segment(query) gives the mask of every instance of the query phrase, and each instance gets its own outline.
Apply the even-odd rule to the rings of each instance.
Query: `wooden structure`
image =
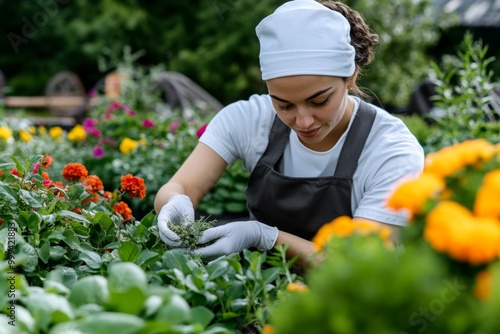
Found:
[[[32,122],[36,125],[58,125],[69,128],[80,122],[83,118],[91,102],[88,98],[83,85],[79,77],[75,74],[68,71],[58,73],[51,78],[47,84],[45,90],[45,96],[11,96],[3,97],[5,106],[9,108],[18,108],[39,109],[48,110],[52,117],[31,117]]]

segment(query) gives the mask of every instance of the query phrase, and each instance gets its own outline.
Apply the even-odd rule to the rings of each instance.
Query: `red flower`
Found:
[[[113,193],[109,191],[105,191],[103,195],[102,193],[102,197],[106,199],[108,202],[113,199]]]
[[[119,202],[113,206],[113,210],[117,213],[121,215],[123,220],[123,223],[130,221],[133,218],[131,209],[129,207],[126,202],[121,201]]]
[[[10,172],[10,174],[18,177],[22,178],[22,176],[19,172],[15,166]]]
[[[44,168],[46,169],[50,167],[50,166],[54,160],[52,157],[47,154],[45,154],[44,157],[42,157],[40,161],[43,167]]]
[[[138,177],[132,176],[131,174],[127,174],[121,177],[121,191],[126,193],[133,198],[138,197],[143,200],[146,194],[146,187],[143,179]]]
[[[82,182],[82,183],[85,187],[87,192],[91,194],[95,194],[105,189],[102,181],[98,176],[92,175],[88,175]]]
[[[84,179],[88,174],[88,172],[85,166],[79,163],[70,163],[65,166],[63,170],[62,175],[64,179],[71,182],[75,182]]]

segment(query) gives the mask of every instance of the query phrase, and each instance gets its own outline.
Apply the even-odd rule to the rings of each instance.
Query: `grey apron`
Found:
[[[251,218],[272,226],[276,226],[281,230],[309,240],[313,237],[321,226],[340,216],[345,215],[352,217],[351,204],[351,192],[354,173],[357,167],[358,161],[375,118],[377,112],[366,103],[361,100],[359,109],[348,133],[340,154],[336,169],[332,176],[322,177],[291,177],[283,175],[280,171],[280,159],[289,140],[290,129],[276,116],[272,126],[268,146],[250,176],[246,191],[247,203]]]

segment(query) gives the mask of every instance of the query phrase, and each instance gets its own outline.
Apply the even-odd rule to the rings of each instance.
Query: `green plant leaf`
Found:
[[[136,314],[141,310],[146,299],[147,279],[146,275],[138,265],[128,262],[114,263],[108,270],[109,275],[108,280],[108,288],[110,296],[109,304],[115,309],[120,312]]]
[[[121,243],[120,247],[118,249],[118,254],[120,258],[123,262],[134,262],[138,259],[140,252],[139,247],[134,243],[130,241],[126,241]]]
[[[206,267],[206,269],[209,275],[208,280],[212,281],[222,276],[227,273],[229,267],[229,263],[223,259],[217,259],[212,262],[209,263]]]
[[[164,253],[162,259],[164,265],[166,269],[174,269],[176,268],[185,273],[189,273],[190,269],[187,264],[190,259],[185,252],[178,250],[169,250]]]
[[[159,309],[155,319],[158,321],[160,321],[172,324],[178,324],[186,322],[191,318],[191,314],[189,305],[184,298],[179,295],[173,294],[166,302],[166,304]]]
[[[93,314],[81,320],[60,324],[51,329],[50,334],[65,334],[69,333],[88,334],[107,334],[111,333],[130,334],[137,333],[144,326],[145,322],[144,320],[136,316],[128,314],[107,312]]]
[[[101,256],[97,253],[92,251],[82,250],[80,254],[79,259],[83,260],[87,265],[89,267],[93,269],[100,269],[101,265]]]
[[[36,198],[33,192],[24,189],[20,189],[18,195],[19,193],[19,196],[25,203],[34,208],[38,208],[42,207],[42,203]]]
[[[40,259],[46,264],[47,264],[49,259],[50,259],[50,242],[46,240],[46,241],[43,242],[41,247],[37,249],[37,252]]]
[[[62,211],[58,212],[56,216],[57,220],[61,220],[68,219],[70,220],[79,222],[83,224],[87,225],[91,222],[85,217],[74,212],[66,210],[60,210]]]
[[[114,225],[112,220],[109,216],[109,215],[103,212],[97,212],[93,219],[98,222],[98,224],[102,227],[104,231],[108,233],[114,230]]]
[[[0,186],[0,197],[7,201],[7,202],[17,204],[17,191],[14,189],[6,185],[2,184]]]
[[[21,264],[23,268],[24,272],[30,273],[35,271],[38,264],[38,255],[35,248],[27,243],[22,244],[19,252],[16,258],[16,265]]]
[[[151,264],[161,259],[158,253],[146,249],[141,252],[137,260],[137,264],[143,268],[147,267]]]
[[[59,323],[71,320],[75,317],[67,299],[61,296],[49,293],[42,292],[43,290],[34,293],[32,293],[27,296],[24,304],[39,325],[41,329],[47,329],[51,323]]]
[[[51,246],[49,250],[49,254],[50,258],[54,260],[58,260],[64,256],[66,252],[66,251],[63,247],[59,246]]]
[[[216,316],[215,315],[212,311],[207,308],[203,306],[196,306],[191,309],[191,323],[196,323],[200,324],[204,327],[206,328],[214,318]]]
[[[141,219],[141,225],[143,225],[149,228],[149,227],[153,226],[153,224],[156,218],[156,214],[151,212],[149,213]]]
[[[86,304],[96,304],[104,306],[109,301],[109,296],[106,277],[99,276],[88,276],[80,279],[72,285],[71,290],[69,297],[69,301],[76,306],[80,306]]]

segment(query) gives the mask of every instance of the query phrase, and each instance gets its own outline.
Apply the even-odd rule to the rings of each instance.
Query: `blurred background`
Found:
[[[3,74],[3,94],[7,96],[37,96],[44,95],[48,81],[61,71],[70,71],[78,76],[86,92],[90,91],[102,82],[103,78],[123,60],[125,46],[133,54],[140,54],[134,61],[145,66],[162,66],[165,70],[183,74],[199,85],[223,105],[249,96],[254,93],[265,93],[265,87],[260,77],[258,58],[259,46],[254,30],[258,22],[285,1],[279,0],[195,0],[189,1],[89,0],[64,0],[14,1],[0,0],[0,28],[4,36],[0,40],[0,70]],[[455,53],[467,30],[473,33],[475,39],[480,39],[489,47],[488,56],[500,57],[498,37],[500,30],[500,0],[345,0],[344,3],[361,12],[374,32],[380,35],[380,43],[374,63],[364,74],[360,83],[374,98],[375,103],[381,104],[391,111],[404,112],[408,105],[411,93],[428,75],[430,61],[441,63],[443,55]],[[500,62],[495,60],[491,66],[494,73],[493,81],[498,81]]]

